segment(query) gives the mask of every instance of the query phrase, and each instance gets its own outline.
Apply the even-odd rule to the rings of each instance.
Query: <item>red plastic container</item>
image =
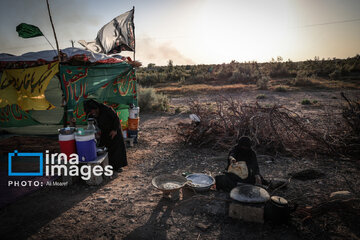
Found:
[[[59,134],[59,141],[61,153],[65,153],[69,160],[69,156],[73,153],[76,153],[76,147],[75,136],[74,134],[64,135],[63,134]]]

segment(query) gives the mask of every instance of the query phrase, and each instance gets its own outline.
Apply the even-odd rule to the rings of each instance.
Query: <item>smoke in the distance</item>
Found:
[[[136,59],[142,62],[144,66],[149,63],[154,63],[157,65],[167,65],[169,60],[171,59],[175,65],[181,65],[194,64],[194,61],[187,57],[182,54],[179,50],[172,46],[171,47],[171,42],[160,43],[154,39],[150,38],[141,38],[136,40]]]

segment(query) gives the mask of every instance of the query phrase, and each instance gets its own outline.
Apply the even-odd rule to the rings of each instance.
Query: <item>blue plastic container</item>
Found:
[[[93,161],[95,160],[97,156],[96,147],[95,134],[88,134],[84,135],[75,135],[77,153],[79,157],[79,161],[84,162],[88,162]]]

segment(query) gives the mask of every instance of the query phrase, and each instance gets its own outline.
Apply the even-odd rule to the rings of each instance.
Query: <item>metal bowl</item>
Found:
[[[152,181],[152,185],[156,188],[164,192],[170,192],[178,190],[183,187],[184,187],[187,181],[185,177],[175,175],[167,174],[163,174],[165,175],[160,175],[153,178]]]
[[[196,191],[200,192],[209,190],[211,187],[211,186],[215,184],[215,179],[211,176],[206,174],[198,173],[194,173],[186,176],[186,178],[188,181],[187,185],[192,188]]]

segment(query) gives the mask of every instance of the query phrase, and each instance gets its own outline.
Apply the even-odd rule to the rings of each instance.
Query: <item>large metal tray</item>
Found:
[[[230,195],[231,198],[237,201],[245,203],[263,203],[267,202],[270,198],[270,196],[268,192],[264,189],[260,187],[248,184],[240,184],[242,185],[236,187],[231,190]]]
[[[175,175],[165,174],[164,175],[160,175],[153,178],[152,181],[152,185],[156,188],[164,192],[168,192],[175,191],[181,188],[185,185],[187,181],[185,177]]]
[[[206,174],[198,173],[194,173],[186,176],[186,178],[188,181],[187,185],[197,191],[206,191],[210,189],[212,185],[216,184],[215,183],[215,179],[211,176]]]

